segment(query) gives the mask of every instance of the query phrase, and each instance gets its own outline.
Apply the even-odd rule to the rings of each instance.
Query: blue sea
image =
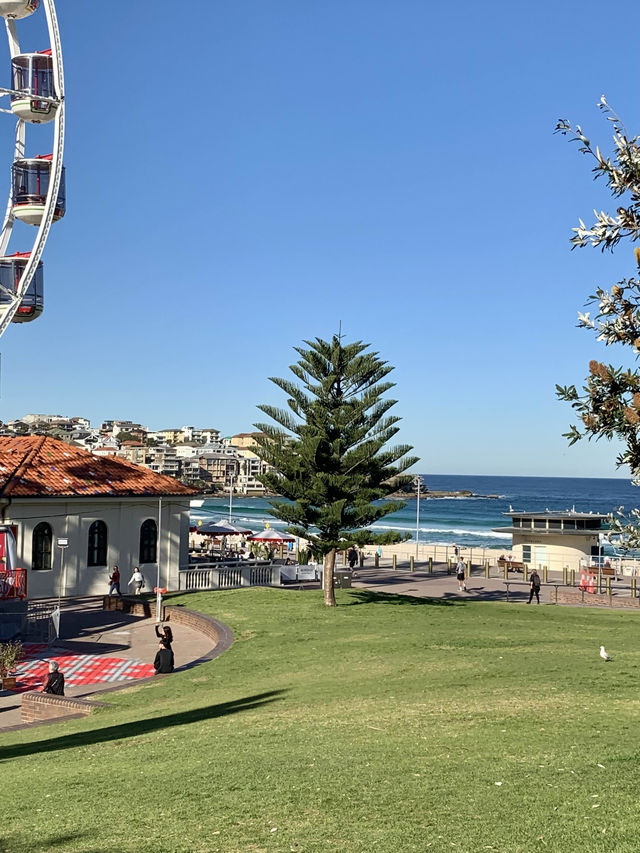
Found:
[[[452,541],[466,548],[509,548],[511,536],[493,532],[492,528],[506,526],[510,520],[503,514],[511,508],[518,511],[563,510],[572,509],[583,512],[610,513],[622,505],[627,510],[640,506],[640,489],[625,479],[553,478],[539,477],[503,477],[424,474],[423,478],[425,486],[434,491],[470,490],[477,496],[466,498],[420,498],[419,536],[421,544],[451,545]],[[272,518],[269,513],[269,502],[265,499],[234,496],[232,510],[233,519],[257,531],[267,522],[276,529],[284,528],[286,524]],[[379,531],[392,530],[411,533],[415,542],[417,522],[416,498],[407,500],[405,508],[382,519],[373,526]],[[230,501],[227,497],[208,499],[202,508],[193,508],[193,518],[228,518]]]

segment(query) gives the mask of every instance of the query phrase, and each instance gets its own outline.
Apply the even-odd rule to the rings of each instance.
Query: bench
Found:
[[[603,577],[604,576],[616,577],[616,572],[613,566],[604,566],[599,569],[596,567],[591,567],[587,570],[597,574],[599,570]]]
[[[507,567],[509,571],[524,572],[524,564],[521,562],[512,561],[504,559],[498,559],[497,562],[498,568],[503,569]]]

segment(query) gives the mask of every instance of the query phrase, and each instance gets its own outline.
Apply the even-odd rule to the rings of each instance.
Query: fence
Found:
[[[192,564],[179,570],[179,591],[226,589],[255,586],[280,586],[280,566],[271,563],[244,561],[239,565],[237,561],[232,564],[226,563]]]
[[[510,555],[509,549],[502,552],[493,549],[473,548],[460,548],[459,556],[455,555],[453,547],[434,545],[426,546],[421,544],[418,557],[414,546],[404,545],[383,548],[383,557],[376,559],[376,549],[368,546],[360,554],[360,565],[366,569],[376,565],[388,567],[395,563],[398,568],[414,565],[416,570],[422,570],[429,565],[454,566],[460,558],[468,566],[475,568],[483,568],[488,564],[493,571],[503,574],[503,560]],[[593,567],[606,573],[612,571],[615,577],[640,577],[640,559],[609,556],[596,556],[580,559],[578,555],[572,560],[551,555],[547,559],[534,565],[540,574],[546,569],[550,572],[569,573],[572,569],[577,573],[583,568]],[[343,565],[347,564],[346,552],[340,552],[337,561]],[[513,563],[521,569],[522,564],[512,559]],[[532,563],[528,565],[529,571],[534,567]]]
[[[24,632],[24,638],[27,642],[52,644],[57,637],[57,633],[54,623],[53,614],[55,609],[53,605],[49,603],[35,602],[29,602],[27,611],[26,624]]]

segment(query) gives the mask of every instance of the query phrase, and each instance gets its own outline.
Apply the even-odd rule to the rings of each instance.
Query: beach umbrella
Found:
[[[225,533],[223,535],[233,536],[234,535],[248,535],[253,533],[252,530],[225,519],[220,520],[213,522],[217,528],[224,529]]]
[[[214,537],[219,536],[224,536],[229,535],[229,530],[225,527],[213,521],[204,521],[200,520],[196,525],[191,525],[189,529],[193,533],[197,533]]]
[[[267,527],[266,529],[249,537],[249,541],[261,542],[268,544],[281,544],[287,542],[291,542],[295,541],[295,537],[285,532],[280,532]]]

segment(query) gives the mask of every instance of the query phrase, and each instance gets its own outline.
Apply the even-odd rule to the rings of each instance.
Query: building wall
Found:
[[[16,499],[5,509],[4,523],[17,526],[17,550],[18,566],[28,569],[28,595],[30,599],[63,595],[96,595],[108,592],[108,578],[114,564],[120,565],[121,589],[124,594],[134,566],[138,564],[141,523],[150,518],[158,524],[159,502],[157,498],[129,498],[24,500]],[[160,532],[160,585],[172,590],[178,589],[178,568],[188,563],[189,500],[184,498],[163,498]],[[32,571],[32,536],[35,526],[41,522],[50,523],[53,533],[53,568],[48,571]],[[96,519],[104,521],[108,529],[107,562],[105,566],[91,567],[87,565],[89,528]],[[139,565],[147,583],[145,591],[152,591],[157,579],[157,563]],[[69,544],[61,561],[61,550],[56,543],[59,537],[68,538]]]
[[[512,553],[515,560],[521,562],[523,558],[523,545],[531,545],[533,552],[536,546],[546,546],[547,559],[546,563],[549,569],[562,569],[565,565],[570,569],[579,569],[581,560],[590,559],[592,546],[599,546],[599,534],[570,535],[536,535],[535,531],[525,530],[521,532],[513,530],[513,540]],[[532,562],[536,561],[532,552]]]

